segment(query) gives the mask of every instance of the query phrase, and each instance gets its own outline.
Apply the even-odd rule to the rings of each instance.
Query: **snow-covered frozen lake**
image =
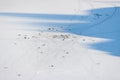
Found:
[[[120,40],[119,34],[120,32],[120,10],[119,5],[120,7],[120,1],[106,0],[65,0],[67,1],[62,0],[58,1],[42,0],[19,0],[21,1],[13,0],[1,0],[0,3],[0,80],[74,80],[120,80]]]

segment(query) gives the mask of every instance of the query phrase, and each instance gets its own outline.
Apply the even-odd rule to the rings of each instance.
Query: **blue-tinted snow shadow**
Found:
[[[17,22],[15,23],[21,24],[25,24],[40,28],[41,26],[45,26],[49,28],[54,27],[56,27],[56,30],[54,31],[61,32],[61,30],[63,30],[62,32],[72,33],[74,34],[86,36],[100,38],[110,39],[112,41],[107,42],[103,42],[89,45],[91,46],[91,48],[107,52],[109,52],[109,54],[117,56],[120,56],[120,39],[119,35],[120,31],[120,16],[119,7],[112,7],[108,8],[105,8],[89,10],[87,11],[91,13],[88,15],[70,15],[52,14],[37,14],[13,13],[0,13],[0,16],[6,16],[17,17],[21,17],[30,19],[34,20],[35,19],[40,20],[38,19],[49,20],[66,20],[71,21],[70,23],[60,22],[31,22],[27,21],[21,22]],[[77,21],[75,20],[80,21],[85,21],[85,23],[79,22],[72,23],[72,21]],[[58,29],[57,31],[57,28],[61,28],[60,30]],[[52,31],[50,28],[49,31]]]
[[[84,33],[83,31],[83,35],[88,36],[103,38],[107,39],[111,39],[111,41],[105,42],[94,44],[90,45],[93,46],[91,47],[95,49],[104,51],[109,52],[109,54],[117,56],[120,56],[120,14],[119,7],[116,7],[116,8],[113,14],[110,18],[105,21],[104,20],[101,24],[93,26],[93,27],[88,30],[87,29]],[[108,8],[110,9],[114,9],[112,8]],[[108,9],[104,9],[107,11]]]

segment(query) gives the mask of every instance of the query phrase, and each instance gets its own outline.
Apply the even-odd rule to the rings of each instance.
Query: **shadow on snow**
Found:
[[[53,14],[36,14],[18,13],[0,13],[0,16],[9,16],[15,18],[13,17],[18,17],[27,18],[32,20],[34,21],[32,22],[26,21],[21,22],[23,21],[14,22],[20,24],[25,24],[31,26],[38,27],[38,28],[42,26],[46,26],[48,28],[56,27],[55,31],[71,33],[79,35],[87,36],[92,37],[100,38],[111,39],[111,41],[107,42],[103,42],[89,45],[91,46],[91,48],[103,51],[109,52],[111,55],[120,56],[120,21],[120,16],[119,7],[112,7],[108,8],[104,8],[98,9],[88,10],[89,14],[87,15],[71,15]],[[52,22],[34,22],[36,19],[39,20],[50,20],[48,21],[55,20]],[[65,22],[63,21],[69,21],[70,22]],[[60,30],[57,28],[61,28]],[[60,22],[58,21],[62,21],[63,22]],[[82,22],[83,20],[85,22]],[[56,21],[57,21],[57,22],[53,22]],[[79,22],[80,20],[81,22]]]

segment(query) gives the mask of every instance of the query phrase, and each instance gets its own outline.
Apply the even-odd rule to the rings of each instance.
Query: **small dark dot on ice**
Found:
[[[95,64],[100,65],[100,63],[98,62]]]
[[[82,40],[85,41],[85,39]]]
[[[48,28],[48,30],[54,30],[54,28]]]
[[[45,44],[42,44],[42,46],[45,46]]]
[[[69,54],[69,52],[66,52],[66,54]]]
[[[62,58],[65,58],[65,56],[62,56]]]
[[[8,69],[8,67],[4,67],[4,69]]]
[[[22,74],[18,74],[16,75],[20,77],[21,75]]]
[[[32,36],[33,39],[35,36]]]
[[[54,67],[54,65],[50,65],[50,67]]]
[[[63,28],[63,26],[60,27]]]
[[[21,36],[21,34],[18,34],[18,36]]]
[[[39,49],[40,49],[40,47],[36,47]]]
[[[27,37],[24,37],[24,39],[27,39]]]
[[[63,42],[65,39],[62,39]]]
[[[42,54],[44,52],[39,52]]]
[[[51,28],[48,28],[48,30],[51,30]]]
[[[18,43],[14,42],[14,46],[15,45]]]
[[[40,36],[41,34],[42,33],[37,34]]]
[[[71,29],[67,29],[70,31],[71,31]]]

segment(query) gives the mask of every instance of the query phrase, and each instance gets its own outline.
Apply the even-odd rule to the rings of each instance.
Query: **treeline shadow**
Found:
[[[63,32],[75,34],[80,35],[92,37],[101,38],[109,39],[112,41],[107,42],[103,42],[89,45],[91,46],[91,48],[107,52],[111,55],[118,56],[120,56],[120,21],[120,14],[119,7],[111,7],[107,8],[104,8],[88,10],[89,14],[87,15],[74,15],[52,14],[37,14],[19,13],[0,13],[0,16],[8,16],[15,18],[13,17],[22,18],[26,18],[34,21],[14,21],[14,23],[21,24],[25,24],[27,25],[36,27],[41,28],[41,26],[47,27],[49,32],[50,31]],[[47,20],[43,22],[36,22],[33,20]],[[51,29],[49,28],[53,28]],[[53,29],[54,28],[54,31]]]

